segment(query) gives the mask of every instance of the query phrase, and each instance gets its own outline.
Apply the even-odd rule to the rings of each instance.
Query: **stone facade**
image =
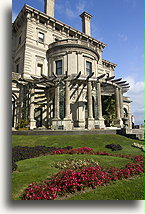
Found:
[[[130,99],[122,96],[128,89],[128,83],[120,82],[120,80],[114,80],[114,71],[116,64],[107,61],[102,58],[103,49],[106,45],[90,36],[90,20],[92,16],[84,11],[81,15],[82,21],[82,32],[79,31],[59,21],[54,18],[54,0],[45,0],[45,14],[27,5],[24,6],[13,24],[12,30],[13,48],[12,57],[13,63],[12,74],[13,72],[12,81],[12,108],[12,126],[17,127],[20,123],[22,119],[30,121],[28,126],[31,130],[40,127],[45,127],[54,130],[61,129],[65,130],[82,129],[89,129],[91,130],[96,128],[105,129],[105,121],[102,112],[102,96],[115,96],[116,119],[114,121],[114,127],[122,127],[125,125],[131,127]]]

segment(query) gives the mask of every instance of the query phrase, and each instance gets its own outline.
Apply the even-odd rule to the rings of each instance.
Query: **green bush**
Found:
[[[29,120],[27,120],[21,119],[19,123],[18,124],[17,129],[27,129],[28,123],[29,125]]]

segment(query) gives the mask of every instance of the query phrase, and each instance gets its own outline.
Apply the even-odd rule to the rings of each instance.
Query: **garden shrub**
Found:
[[[50,153],[54,151],[60,150],[61,148],[52,147],[38,146],[33,147],[23,146],[17,146],[13,148],[12,149],[12,170],[15,170],[16,168],[14,163],[21,160],[28,159],[40,156],[40,155],[44,155]],[[64,147],[63,150],[68,150],[68,151],[72,149],[74,147],[68,146],[66,147]]]
[[[122,149],[122,147],[118,144],[109,144],[104,147],[111,149],[113,151],[123,150]]]
[[[29,124],[29,120],[27,120],[21,119],[19,123],[18,124],[17,128],[18,130],[22,128],[27,128],[28,124]]]
[[[13,159],[12,162],[12,171],[16,170],[17,169],[17,165],[14,161]]]

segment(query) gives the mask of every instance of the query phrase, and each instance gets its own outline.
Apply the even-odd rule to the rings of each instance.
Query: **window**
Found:
[[[55,30],[60,31],[60,29],[56,24],[55,26]]]
[[[21,43],[21,35],[19,38],[18,44],[20,45]]]
[[[37,75],[40,76],[42,75],[43,69],[43,64],[38,63],[37,66]]]
[[[61,75],[62,73],[62,60],[58,60],[57,62],[56,60],[56,73],[57,75]]]
[[[86,62],[86,74],[88,75],[92,74],[92,63],[87,61]]]
[[[38,41],[44,43],[44,33],[40,32],[38,34]]]
[[[40,18],[39,21],[40,23],[44,25],[45,23],[45,21],[44,20]]]
[[[19,64],[17,64],[16,67],[16,73],[19,73]]]

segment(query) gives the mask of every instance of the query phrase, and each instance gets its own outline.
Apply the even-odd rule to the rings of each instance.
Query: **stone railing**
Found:
[[[89,48],[95,51],[97,51],[97,50],[96,46],[95,46],[90,43],[86,41],[84,41],[77,39],[64,39],[66,40],[62,40],[55,42],[51,43],[48,47],[48,49],[49,49],[62,45],[69,45],[67,44],[71,45],[69,44],[79,45]]]

